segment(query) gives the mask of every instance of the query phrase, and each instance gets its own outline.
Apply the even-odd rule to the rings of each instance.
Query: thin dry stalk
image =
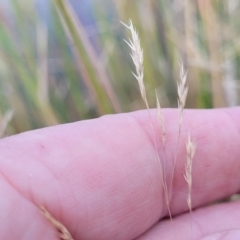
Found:
[[[163,176],[166,190],[166,194],[165,199],[166,197],[166,203],[169,208],[169,200],[168,196],[167,183],[165,171],[165,161],[166,157],[165,150],[166,134],[164,120],[160,104],[157,94],[157,91],[156,93],[156,97],[157,115],[157,119],[161,129],[161,136],[163,151],[164,155],[163,164]],[[171,214],[170,215],[171,217]]]
[[[177,146],[175,155],[174,160],[171,179],[170,185],[170,189],[169,194],[170,194],[169,198],[171,198],[172,191],[173,185],[173,181],[176,164],[178,151],[180,139],[181,132],[182,126],[183,117],[183,113],[185,105],[188,92],[187,79],[187,72],[184,68],[183,63],[181,63],[180,66],[180,78],[178,82],[177,83],[178,101],[178,130],[179,128],[178,135]]]
[[[156,97],[157,113],[157,117],[159,124],[161,128],[161,135],[163,150],[163,179],[165,186],[165,198],[166,204],[168,211],[171,222],[172,220],[172,215],[170,209],[170,201],[167,184],[167,180],[165,168],[166,158],[165,148],[166,138],[166,133],[164,121],[163,115],[161,109],[160,103],[156,91]]]
[[[184,177],[188,185],[188,190],[187,203],[190,213],[192,212],[192,200],[191,196],[192,190],[192,164],[196,149],[196,144],[195,142],[191,140],[190,133],[188,136],[187,144],[186,142],[187,157],[187,161],[185,167],[185,173]]]
[[[57,230],[60,238],[62,240],[74,240],[69,232],[64,225],[55,219],[42,205],[40,208],[40,209],[43,214]]]

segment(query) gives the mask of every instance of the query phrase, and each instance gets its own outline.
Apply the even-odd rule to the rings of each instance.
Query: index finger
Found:
[[[57,219],[63,222],[76,239],[132,239],[138,236],[167,214],[160,172],[153,141],[153,133],[150,126],[147,111],[141,111],[133,113],[109,116],[94,120],[79,122],[31,132],[0,141],[1,156],[0,167],[11,183],[24,197],[38,205],[42,205]],[[197,148],[193,170],[193,188],[192,197],[193,207],[227,196],[239,190],[240,125],[238,119],[240,115],[240,108],[235,109],[209,110],[186,110],[181,134],[175,174],[173,184],[173,193],[171,203],[172,214],[177,214],[187,210],[186,198],[187,194],[187,186],[182,175],[186,160],[185,144],[189,129],[193,137],[197,142]],[[168,181],[171,177],[173,162],[176,151],[178,129],[177,122],[177,110],[165,110],[164,115],[167,131],[166,150],[164,159],[161,144],[161,138],[159,127],[155,117],[156,111],[152,109],[151,114],[154,131],[156,135],[161,161],[166,160],[166,166],[165,171]]]

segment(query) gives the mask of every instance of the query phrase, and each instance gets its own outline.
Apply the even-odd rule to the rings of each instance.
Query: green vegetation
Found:
[[[138,1],[118,0],[114,1],[106,0],[100,1],[92,0],[92,11],[95,19],[94,24],[83,27],[70,4],[65,0],[52,0],[50,9],[51,23],[47,24],[39,15],[33,0],[24,5],[22,1],[10,0],[12,13],[10,17],[1,13],[0,24],[0,118],[6,122],[9,118],[9,111],[13,110],[14,114],[6,133],[11,134],[46,126],[92,118],[105,114],[132,111],[144,108],[136,81],[130,72],[135,70],[129,54],[129,49],[123,39],[128,39],[128,33],[119,21],[128,22],[130,17],[139,34],[144,53],[144,78],[150,107],[155,107],[155,88],[158,93],[162,107],[177,107],[176,81],[179,77],[179,64],[182,60],[188,70],[189,92],[186,107],[197,108],[207,108],[237,105],[239,101],[240,47],[239,43],[240,31],[239,25],[240,3],[234,0],[228,1],[207,0],[197,1],[177,1],[160,0]],[[0,7],[0,13],[6,11]]]

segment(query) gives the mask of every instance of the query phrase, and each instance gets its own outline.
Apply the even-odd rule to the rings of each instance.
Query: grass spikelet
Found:
[[[144,70],[143,63],[143,51],[140,44],[140,40],[138,36],[138,34],[135,28],[134,28],[131,20],[129,20],[129,25],[124,24],[126,23],[121,22],[126,28],[130,30],[132,39],[127,40],[129,41],[123,40],[127,43],[131,50],[131,54],[130,54],[133,61],[136,69],[136,73],[133,73],[134,76],[138,82],[141,94],[142,97],[147,108],[149,108],[149,105],[147,99],[145,87],[143,79],[144,77],[143,68]]]
[[[185,105],[186,100],[188,92],[187,79],[187,72],[184,68],[183,63],[181,63],[180,66],[180,78],[178,82],[177,83],[178,101],[179,119],[179,132],[181,129],[182,122],[183,116],[183,112]]]
[[[192,219],[192,173],[193,159],[195,154],[196,148],[196,144],[195,142],[191,140],[190,133],[188,136],[188,139],[186,143],[187,157],[187,159],[185,167],[185,172],[184,177],[187,183],[188,187],[188,194],[186,200],[189,210]],[[191,235],[193,235],[192,230],[192,221],[191,224]]]
[[[43,214],[56,229],[58,231],[59,235],[58,235],[61,240],[74,240],[69,232],[65,226],[54,218],[42,205],[40,208],[40,209]]]
[[[157,113],[157,118],[161,128],[161,133],[162,143],[163,147],[165,147],[166,137],[166,133],[165,128],[163,115],[161,109],[160,103],[157,95],[157,91],[156,93],[156,97]]]
[[[191,214],[192,208],[192,201],[191,197],[192,185],[192,164],[196,149],[196,144],[195,142],[191,140],[190,133],[188,136],[188,139],[186,143],[187,157],[187,159],[185,169],[185,173],[184,177],[188,185],[188,189],[187,204],[190,212]]]

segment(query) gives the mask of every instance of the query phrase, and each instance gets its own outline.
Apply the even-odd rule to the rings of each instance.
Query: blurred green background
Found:
[[[240,1],[234,0],[223,1],[213,0],[198,0],[194,1],[186,0],[75,0],[0,0],[0,58],[0,134],[10,135],[32,129],[85,119],[94,118],[104,114],[133,111],[144,108],[137,84],[131,72],[135,70],[129,54],[129,48],[123,40],[129,37],[127,29],[119,21],[128,22],[130,17],[139,34],[144,52],[144,68],[146,89],[151,107],[155,107],[154,89],[157,89],[162,107],[177,107],[176,82],[179,77],[179,62],[183,61],[185,66],[188,70],[188,78],[190,89],[187,101],[187,108],[209,108],[239,105],[240,53]]]

